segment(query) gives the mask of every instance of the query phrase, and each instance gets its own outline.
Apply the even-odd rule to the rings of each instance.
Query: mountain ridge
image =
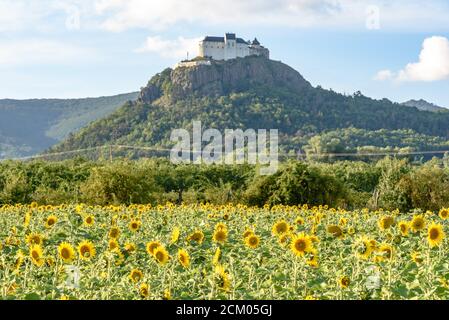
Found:
[[[21,100],[11,99],[0,99],[0,159],[30,156],[43,151],[53,145],[62,140],[71,132],[77,131],[94,120],[105,117],[113,112],[125,102],[129,100],[134,100],[138,97],[138,92],[94,98],[68,99],[25,99]]]
[[[402,103],[402,105],[410,107],[414,107],[421,111],[442,112],[449,112],[449,109],[445,108],[429,102],[423,99],[417,100],[412,99],[412,100],[407,101]]]
[[[190,129],[193,120],[202,120],[204,127],[219,129],[279,129],[281,147],[290,152],[300,146],[305,137],[311,137],[326,131],[353,127],[371,131],[383,129],[390,130],[410,129],[420,134],[449,138],[449,114],[422,111],[389,101],[388,99],[374,100],[358,92],[350,96],[344,95],[319,87],[314,87],[297,71],[283,63],[259,57],[248,57],[222,62],[214,61],[211,66],[201,65],[193,67],[169,68],[155,75],[141,91],[138,100],[126,104],[108,117],[97,121],[69,137],[50,151],[65,151],[118,143],[146,146],[157,146],[170,147],[170,130],[181,128]]]

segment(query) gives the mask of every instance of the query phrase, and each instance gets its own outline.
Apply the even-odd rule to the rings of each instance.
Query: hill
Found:
[[[410,100],[406,102],[402,103],[402,105],[410,107],[414,107],[422,111],[441,112],[449,112],[449,109],[442,107],[438,106],[434,104],[421,99],[422,100]]]
[[[138,96],[138,92],[107,97],[79,99],[48,99],[14,100],[8,99],[0,100],[0,159],[4,158],[21,157],[36,154],[46,149],[65,138],[70,133],[76,131],[93,121],[107,116],[112,113],[119,107],[129,100],[135,100]]]
[[[113,143],[170,147],[170,131],[179,128],[191,129],[193,120],[202,120],[204,128],[227,129],[250,128],[279,129],[281,134],[281,147],[287,152],[307,144],[307,139],[324,132],[352,127],[372,131],[383,129],[394,130],[408,129],[419,134],[420,140],[424,136],[436,136],[446,140],[449,136],[449,113],[438,113],[422,111],[385,100],[374,100],[358,92],[350,96],[343,95],[320,87],[314,87],[295,70],[283,63],[255,56],[220,62],[213,62],[211,66],[203,65],[166,70],[154,76],[142,90],[137,101],[128,103],[106,118],[96,121],[53,148],[52,151],[62,151],[103,145]]]

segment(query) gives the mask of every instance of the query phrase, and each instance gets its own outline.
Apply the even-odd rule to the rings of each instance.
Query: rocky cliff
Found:
[[[215,61],[210,65],[200,65],[193,67],[181,67],[173,70],[168,68],[163,72],[155,76],[141,92],[140,101],[146,103],[150,103],[164,95],[172,100],[182,99],[188,96],[222,96],[227,95],[232,92],[239,92],[244,91],[255,85],[271,87],[283,87],[295,92],[300,92],[311,87],[310,83],[305,80],[296,70],[280,62],[269,60],[263,57],[251,56],[253,57],[240,58],[227,61]]]

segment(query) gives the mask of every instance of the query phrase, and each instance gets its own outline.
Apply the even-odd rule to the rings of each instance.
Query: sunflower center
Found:
[[[70,253],[68,249],[67,248],[63,248],[61,251],[61,255],[64,259],[68,259],[70,257]]]
[[[301,239],[302,240],[297,240],[295,243],[295,248],[299,251],[304,251],[306,248],[306,243],[305,241]]]
[[[90,257],[90,251],[88,247],[84,246],[81,249],[82,256],[86,257]]]
[[[164,257],[164,256],[163,252],[159,251],[156,253],[156,256],[157,260],[162,261],[163,261]]]
[[[37,251],[33,250],[32,253],[33,260],[34,259],[36,260],[39,259],[39,253]]]
[[[429,236],[431,240],[435,240],[438,239],[439,235],[439,231],[436,229],[434,228],[430,230],[429,235]]]

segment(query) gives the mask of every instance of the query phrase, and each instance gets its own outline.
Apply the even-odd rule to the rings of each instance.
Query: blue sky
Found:
[[[156,73],[184,58],[187,51],[194,55],[198,40],[205,35],[220,35],[231,30],[247,40],[256,37],[270,49],[273,59],[283,61],[297,70],[313,84],[350,94],[359,90],[364,94],[376,98],[386,98],[400,102],[410,99],[424,99],[449,108],[449,1],[437,0],[424,1],[406,0],[387,1],[379,0],[242,0],[213,1],[193,0],[189,1],[169,0],[0,0],[0,98],[67,98],[108,95],[137,91]]]

